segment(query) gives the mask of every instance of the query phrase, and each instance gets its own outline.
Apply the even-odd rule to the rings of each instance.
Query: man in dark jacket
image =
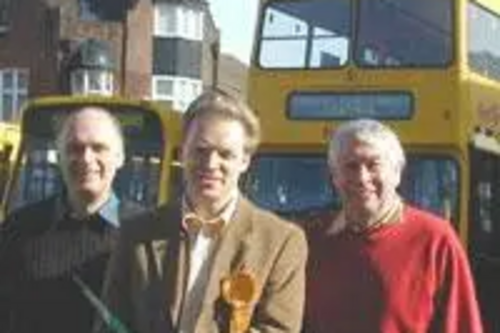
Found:
[[[135,208],[120,202],[113,192],[112,185],[116,172],[124,163],[124,142],[119,122],[103,108],[93,106],[82,108],[71,113],[62,125],[56,142],[62,176],[65,186],[63,193],[37,203],[22,208],[12,213],[2,226],[0,237],[0,300],[2,308],[0,332],[21,333],[49,332],[54,333],[85,333],[90,332],[95,314],[94,309],[82,290],[88,288],[95,294],[99,295],[109,255],[112,250],[121,218],[134,212]],[[74,280],[82,281],[85,287]]]

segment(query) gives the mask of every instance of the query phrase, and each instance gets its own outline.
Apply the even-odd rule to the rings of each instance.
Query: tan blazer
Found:
[[[253,310],[251,327],[253,332],[300,332],[302,322],[305,284],[305,266],[307,255],[307,247],[305,237],[299,228],[255,206],[244,198],[238,200],[235,216],[225,229],[216,246],[204,300],[194,331],[184,333],[221,332],[228,333],[228,311],[221,298],[221,279],[243,266],[255,276],[260,296]],[[134,333],[165,333],[177,331],[188,274],[189,247],[188,236],[181,226],[181,211],[179,205],[168,205],[123,225],[121,238],[111,261],[103,298],[110,308]]]

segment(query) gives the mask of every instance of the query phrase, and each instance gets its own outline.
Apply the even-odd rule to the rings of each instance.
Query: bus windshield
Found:
[[[340,200],[330,183],[326,162],[323,156],[316,154],[289,155],[285,154],[263,154],[254,158],[253,163],[242,185],[244,191],[254,202],[279,214],[292,219],[303,216],[312,211],[326,209],[339,209],[341,205]],[[399,191],[405,200],[419,207],[427,209],[453,221],[458,221],[458,199],[459,188],[458,165],[453,159],[440,155],[424,155],[410,154]],[[307,175],[302,178],[297,175]]]
[[[354,63],[360,66],[379,67],[424,67],[445,66],[452,60],[453,0],[358,0],[357,5],[352,0],[308,0],[290,1],[277,0],[269,2],[265,8],[259,39],[258,63],[264,68],[335,68]]]
[[[161,120],[156,114],[140,107],[120,105],[108,106],[104,106],[113,113],[121,122],[125,138],[126,160],[124,165],[118,173],[113,185],[114,191],[119,198],[136,202],[145,207],[152,207],[157,204],[164,142]],[[62,181],[58,165],[58,156],[55,145],[56,130],[64,116],[76,107],[58,106],[29,109],[25,112],[22,127],[23,141],[20,159],[18,161],[12,189],[7,207],[9,211],[43,199],[62,190]]]

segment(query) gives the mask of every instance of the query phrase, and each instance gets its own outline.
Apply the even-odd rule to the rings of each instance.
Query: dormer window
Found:
[[[128,9],[133,5],[134,1],[132,0],[78,0],[79,6],[79,13],[80,19],[88,21],[118,21],[123,20],[125,16]]]
[[[106,41],[94,39],[83,40],[70,61],[70,79],[71,93],[78,95],[89,95],[93,94],[109,96],[113,94],[114,90],[114,74],[115,66],[114,59],[110,45]]]

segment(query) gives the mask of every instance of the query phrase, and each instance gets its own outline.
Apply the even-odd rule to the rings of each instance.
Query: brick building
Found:
[[[215,85],[217,77],[219,33],[215,25],[207,3],[203,0],[0,0],[0,120],[16,120],[20,105],[29,97],[57,94],[82,93],[118,94],[135,98],[159,100],[172,103],[176,109],[182,110],[205,87]]]

